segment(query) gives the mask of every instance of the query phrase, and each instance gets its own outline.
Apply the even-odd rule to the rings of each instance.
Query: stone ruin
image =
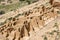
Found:
[[[5,23],[5,24],[0,26],[0,34],[3,38],[0,39],[1,40],[26,40],[22,38],[26,37],[30,37],[32,34],[33,33],[39,30],[40,28],[41,30],[44,26],[45,25],[46,25],[53,20],[57,18],[57,12],[53,6],[52,7],[53,3],[51,6],[50,2],[46,2],[50,4],[50,6],[49,4],[47,8],[45,4],[47,3],[43,4],[40,5],[40,4],[37,5],[33,4],[37,7],[34,7],[34,8],[27,11],[23,11],[23,13],[22,14],[18,14],[17,12],[17,15],[13,17],[8,18]]]

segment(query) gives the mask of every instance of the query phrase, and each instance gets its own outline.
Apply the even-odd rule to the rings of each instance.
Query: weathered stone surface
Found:
[[[58,15],[57,15],[57,12],[55,9],[52,5],[51,6],[49,5],[48,6],[50,6],[50,8],[48,7],[47,8],[45,6],[47,2],[45,4],[42,4],[40,5],[40,2],[38,2],[36,4],[34,3],[34,4],[29,5],[30,7],[27,7],[28,8],[28,10],[26,8],[24,8],[23,9],[21,8],[21,10],[16,10],[19,11],[20,13],[17,12],[17,13],[13,12],[13,15],[11,14],[11,15],[9,15],[10,17],[7,16],[5,17],[4,16],[8,14],[5,14],[4,16],[0,16],[6,18],[7,20],[6,20],[6,23],[0,27],[0,33],[1,33],[1,36],[0,37],[5,37],[2,39],[2,38],[0,38],[1,40],[5,40],[6,39],[6,40],[43,40],[43,39],[41,39],[42,38],[41,35],[45,34],[45,32],[48,32],[48,31],[54,30],[55,28],[53,28],[49,26],[49,27],[47,27],[47,29],[46,28],[44,29],[45,25],[47,25],[47,24],[57,18]],[[49,37],[50,35],[46,34],[46,35],[48,35],[47,37]],[[40,34],[40,31],[41,31],[41,34]],[[49,30],[47,31],[48,28]],[[33,5],[32,7],[31,5]],[[10,17],[12,17],[11,19]],[[8,18],[10,19],[8,20]],[[40,35],[38,35],[39,33]],[[25,11],[25,10],[27,10]],[[21,12],[23,12],[21,13]],[[19,15],[17,16],[17,15]],[[44,31],[44,30],[46,30]],[[42,33],[42,32],[44,32]],[[34,37],[34,36],[36,36]],[[38,37],[38,36],[40,36]],[[43,1],[42,1],[43,2]],[[49,2],[48,3],[49,3]],[[14,15],[15,14],[15,15]],[[51,28],[51,29],[50,29]],[[43,30],[42,29],[43,29]],[[36,34],[37,34],[37,35]],[[50,40],[50,39],[49,40]]]

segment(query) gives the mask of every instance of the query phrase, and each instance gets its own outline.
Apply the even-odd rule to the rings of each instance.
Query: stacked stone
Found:
[[[39,4],[39,7],[35,7],[31,10],[25,11],[23,14],[25,15],[23,17],[19,17],[19,16],[15,18],[16,17],[12,18],[10,19],[12,20],[7,20],[6,23],[7,24],[5,24],[0,27],[0,31],[1,35],[3,35],[6,39],[7,40],[26,40],[24,39],[28,40],[29,37],[33,35],[36,31],[41,30],[44,26],[45,25],[49,23],[50,21],[54,20],[57,16],[57,12],[53,10],[55,9],[51,6],[50,8],[52,9],[46,8],[46,6],[44,5],[40,6]]]

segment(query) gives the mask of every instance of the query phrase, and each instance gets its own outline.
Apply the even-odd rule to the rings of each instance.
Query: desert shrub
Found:
[[[5,14],[5,11],[0,11],[0,15]]]

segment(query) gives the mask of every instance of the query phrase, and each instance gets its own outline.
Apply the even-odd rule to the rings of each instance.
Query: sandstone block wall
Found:
[[[32,9],[26,11],[22,11],[24,12],[20,14],[16,13],[17,15],[13,17],[10,17],[7,21],[6,19],[6,23],[0,27],[0,34],[4,36],[5,39],[6,37],[6,40],[23,40],[24,37],[30,37],[32,34],[33,33],[43,28],[45,24],[46,25],[47,24],[56,18],[57,18],[57,11],[54,10],[54,6],[53,8],[51,4],[51,6],[46,8],[46,6],[42,5],[40,5],[36,4],[39,6],[37,6]],[[49,5],[48,4],[48,6],[49,6]],[[50,8],[50,9],[49,10],[49,8]],[[17,10],[17,12],[18,12],[18,11]],[[20,12],[20,11],[19,10],[19,12]]]

